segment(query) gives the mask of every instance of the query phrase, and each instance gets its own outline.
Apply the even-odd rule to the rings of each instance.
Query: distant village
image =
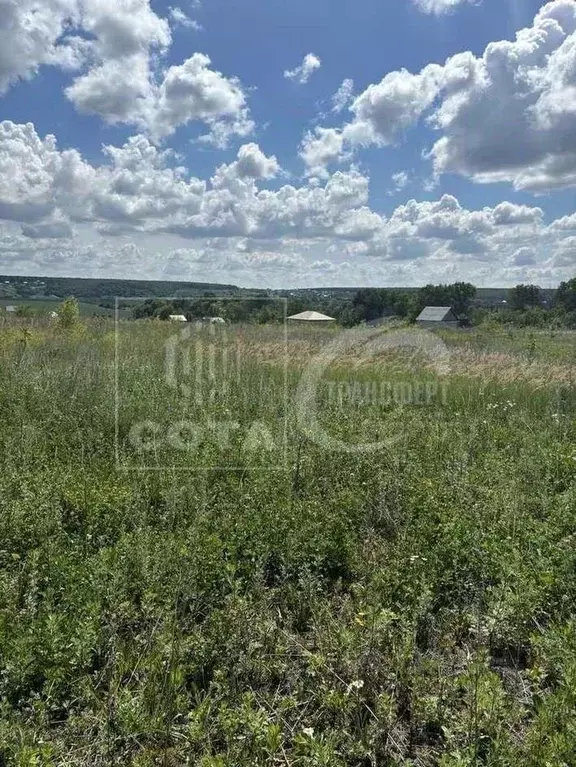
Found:
[[[549,326],[576,328],[575,280],[563,283],[555,290],[532,285],[519,285],[512,288],[479,288],[464,282],[403,288],[314,288],[279,290],[242,288],[234,285],[210,283],[11,276],[0,276],[0,312],[21,317],[53,316],[60,302],[70,295],[78,299],[81,315],[141,319],[153,318],[176,321],[253,322],[260,324],[285,321],[316,323],[335,323],[347,327],[394,318],[433,327],[468,327],[488,321],[497,323],[539,327]]]

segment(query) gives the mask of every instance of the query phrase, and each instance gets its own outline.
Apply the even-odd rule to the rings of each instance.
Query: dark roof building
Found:
[[[434,327],[457,327],[460,325],[458,318],[450,307],[445,307],[429,306],[424,308],[415,321],[420,325]]]

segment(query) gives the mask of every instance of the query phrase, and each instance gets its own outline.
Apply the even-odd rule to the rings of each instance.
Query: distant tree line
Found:
[[[556,292],[546,291],[535,285],[520,284],[509,290],[505,301],[499,305],[483,308],[476,306],[475,299],[478,290],[470,283],[460,282],[444,285],[427,285],[420,289],[409,291],[393,289],[363,289],[358,291],[348,306],[343,308],[340,317],[342,324],[354,324],[373,321],[384,317],[395,316],[413,322],[425,306],[449,306],[463,323],[476,325],[486,321],[523,326],[576,328],[576,278],[561,283]]]
[[[289,297],[286,301],[286,312],[289,316],[311,308],[333,317],[342,325],[349,326],[393,316],[413,321],[426,305],[450,306],[463,319],[469,310],[470,301],[477,292],[472,284],[458,282],[451,285],[428,285],[418,290],[406,291],[391,289],[363,289],[358,291],[350,301],[329,296],[325,298],[314,298],[313,306],[303,297]],[[169,315],[182,314],[190,321],[209,316],[219,316],[231,322],[250,322],[259,323],[282,322],[285,314],[283,302],[268,296],[253,298],[235,298],[231,300],[223,300],[216,295],[206,292],[201,299],[176,299],[168,301],[160,299],[149,299],[137,305],[133,310],[134,319],[151,318],[168,319]]]
[[[251,299],[245,298],[230,300],[224,300],[215,294],[205,293],[204,298],[194,299],[174,299],[168,301],[164,299],[149,299],[136,305],[133,309],[133,315],[134,319],[151,318],[167,320],[170,315],[184,315],[188,321],[200,320],[204,317],[221,317],[233,323],[250,322],[261,324],[283,322],[284,318],[284,303],[265,296]]]
[[[473,313],[474,324],[485,321],[528,327],[563,327],[576,330],[576,277],[568,281],[562,282],[552,298],[538,286],[529,284],[521,284],[509,290],[506,304],[496,309],[486,310],[479,309]]]
[[[198,291],[199,298],[177,298],[169,300],[150,297],[138,303],[126,301],[120,305],[123,310],[129,309],[135,319],[150,318],[166,319],[173,314],[184,314],[189,321],[218,316],[234,323],[282,323],[285,317],[310,309],[322,312],[336,319],[340,325],[348,327],[394,317],[410,322],[415,320],[425,306],[449,306],[464,324],[477,325],[484,322],[533,327],[563,327],[576,329],[576,277],[560,284],[556,291],[544,290],[537,285],[522,284],[488,299],[493,305],[481,306],[486,299],[477,298],[477,290],[474,285],[464,282],[434,285],[430,284],[418,289],[366,288],[346,293],[337,290],[317,292],[311,297],[304,292],[298,295],[289,294],[282,302],[280,293],[273,296],[264,291],[236,291],[227,295],[221,290]],[[34,316],[34,309],[25,304],[17,306],[16,315],[20,317]]]
[[[115,297],[134,297],[147,296],[152,298],[159,295],[201,295],[203,291],[216,290],[223,292],[234,292],[238,290],[237,286],[212,283],[194,282],[159,281],[85,278],[5,276],[0,275],[1,293],[10,298],[64,298],[70,295],[79,296],[84,302],[97,303],[101,301],[102,305],[113,309]]]
[[[366,321],[368,322],[389,316],[396,316],[413,322],[426,306],[449,306],[457,316],[465,320],[470,309],[470,303],[476,294],[476,287],[470,283],[458,282],[452,284],[428,285],[410,292],[394,289],[363,289],[358,291],[352,301],[354,313],[354,319],[358,322]]]
[[[561,284],[554,295],[534,285],[518,285],[508,291],[507,300],[498,305],[481,308],[475,300],[478,291],[474,285],[464,282],[434,285],[430,284],[418,289],[367,288],[358,290],[352,297],[343,299],[329,293],[324,297],[315,296],[312,301],[303,297],[291,296],[286,299],[286,312],[287,316],[309,309],[317,310],[335,318],[342,325],[348,327],[394,317],[413,322],[425,306],[449,306],[464,325],[485,322],[541,327],[552,326],[576,328],[576,278]],[[201,298],[164,300],[151,298],[133,307],[133,318],[154,318],[165,319],[174,314],[184,314],[189,321],[215,316],[222,317],[230,322],[244,322],[262,324],[283,322],[285,314],[284,302],[270,296],[242,297],[226,300],[216,293],[206,290]]]

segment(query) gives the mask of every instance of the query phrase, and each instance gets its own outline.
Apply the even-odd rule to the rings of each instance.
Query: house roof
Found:
[[[335,321],[334,318],[328,316],[318,312],[314,311],[305,311],[298,314],[288,317],[289,320],[304,321]]]
[[[456,322],[457,318],[450,307],[426,306],[417,318],[417,321],[438,322],[447,322],[449,321]]]
[[[183,315],[169,315],[169,319],[172,321],[178,321],[185,322],[187,321],[185,316]]]

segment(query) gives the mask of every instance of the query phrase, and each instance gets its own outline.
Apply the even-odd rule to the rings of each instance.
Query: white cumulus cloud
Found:
[[[157,139],[170,135],[180,126],[196,120],[206,123],[210,130],[205,139],[223,147],[232,135],[247,136],[254,127],[248,112],[245,92],[237,79],[228,77],[211,67],[210,59],[202,53],[195,53],[180,64],[172,65],[164,72],[161,67],[162,56],[169,50],[172,40],[169,22],[154,11],[149,0],[0,0],[0,94],[18,80],[32,77],[43,65],[58,66],[74,73],[74,80],[65,90],[65,94],[79,112],[96,115],[109,124],[124,123],[134,125]],[[178,6],[167,10],[172,24],[191,27],[196,25]]]
[[[305,134],[300,150],[300,155],[306,165],[309,176],[326,177],[328,174],[326,167],[330,163],[344,159],[343,148],[344,140],[341,132],[333,128],[324,128],[319,126]]]
[[[480,58],[467,51],[450,57],[444,65],[430,64],[417,73],[401,70],[387,74],[380,83],[371,85],[351,103],[352,120],[330,134],[331,152],[325,151],[326,163],[338,161],[347,151],[373,145],[386,146],[399,141],[407,131],[424,118],[441,134],[427,156],[433,161],[434,174],[457,173],[480,183],[509,182],[516,188],[538,192],[576,186],[576,75],[576,3],[572,0],[554,0],[539,10],[531,27],[519,31],[515,40],[490,43]],[[312,162],[317,163],[318,143],[306,152]],[[321,136],[305,138],[306,147]]]
[[[143,118],[137,121],[141,126],[150,130],[152,134],[160,137],[169,135],[179,126],[194,120],[201,120],[213,126],[220,127],[222,139],[215,143],[226,144],[227,136],[233,133],[242,136],[248,135],[254,126],[249,117],[246,102],[246,96],[238,80],[229,78],[210,68],[211,60],[203,54],[196,53],[180,65],[170,67],[166,72],[160,86],[154,89],[150,102],[146,105]]]
[[[250,273],[269,283],[282,272],[303,280],[329,274],[336,280],[354,281],[354,274],[365,274],[370,281],[386,263],[386,274],[407,283],[461,279],[490,283],[551,282],[573,277],[576,236],[576,216],[566,216],[547,225],[541,207],[506,202],[472,211],[449,194],[432,201],[409,200],[386,217],[369,206],[369,178],[355,168],[295,184],[276,184],[281,171],[277,158],[250,142],[240,147],[234,160],[217,167],[209,179],[195,178],[171,150],[158,148],[146,135],[134,135],[121,146],[104,146],[105,162],[90,164],[77,150],[60,149],[54,136],[39,137],[33,124],[0,123],[0,255],[4,264],[46,273],[109,274],[158,274],[158,269],[185,277],[193,264],[226,281],[226,274],[237,274],[247,281]],[[406,179],[399,173],[395,181],[400,185]],[[194,243],[182,250],[185,241]],[[89,232],[89,243],[82,239]]]
[[[79,13],[78,0],[0,0],[0,95],[19,79],[27,79],[34,75],[42,65],[53,63],[57,57],[58,41],[70,25],[78,21]]]
[[[306,84],[313,73],[321,67],[321,60],[314,53],[309,53],[304,58],[301,64],[293,70],[284,70],[284,77],[295,81],[301,84]]]

